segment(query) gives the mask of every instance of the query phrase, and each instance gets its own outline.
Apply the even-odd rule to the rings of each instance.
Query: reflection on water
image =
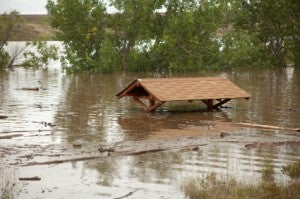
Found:
[[[32,144],[47,145],[51,144],[96,143],[103,143],[110,144],[122,141],[147,139],[150,133],[166,129],[178,129],[189,126],[199,126],[203,124],[202,120],[211,120],[241,122],[240,121],[288,127],[300,127],[300,70],[295,68],[275,69],[240,69],[224,73],[188,74],[184,76],[212,76],[221,75],[228,78],[252,95],[251,100],[236,100],[229,103],[230,108],[215,112],[196,111],[192,112],[173,112],[159,111],[155,113],[146,113],[129,99],[116,100],[115,94],[137,78],[157,76],[153,74],[122,74],[106,75],[85,73],[69,75],[63,74],[57,69],[41,70],[34,71],[19,68],[12,71],[6,71],[0,72],[0,115],[9,116],[4,120],[0,120],[0,131],[50,129],[54,129],[52,133],[42,136],[29,136],[7,140],[0,140],[2,146]],[[183,197],[177,186],[180,181],[189,176],[204,175],[213,171],[225,175],[230,174],[242,180],[246,177],[255,180],[260,177],[261,167],[265,158],[271,158],[276,171],[278,181],[286,178],[280,174],[280,167],[290,162],[300,159],[299,146],[286,146],[269,149],[246,149],[241,145],[233,143],[216,143],[203,147],[199,151],[178,153],[168,152],[136,156],[122,157],[113,157],[99,161],[88,161],[51,166],[22,167],[19,172],[24,175],[40,175],[44,180],[39,185],[30,183],[27,187],[28,193],[22,192],[21,196],[27,197],[31,194],[48,198],[68,196],[73,198],[92,197],[118,197],[137,189],[133,196],[139,198],[146,196],[154,198],[162,196],[167,198],[176,193],[179,198]],[[299,139],[299,135],[292,135],[286,132],[273,132],[253,130],[248,130],[229,138],[246,142],[250,140],[292,140]],[[15,90],[24,87],[36,87],[40,87],[40,92]],[[55,124],[55,127],[45,126],[44,122]],[[41,192],[45,187],[52,191]],[[176,77],[185,75],[172,75]]]

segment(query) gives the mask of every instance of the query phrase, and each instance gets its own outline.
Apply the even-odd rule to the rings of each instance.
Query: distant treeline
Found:
[[[104,3],[99,0],[49,0],[46,7],[51,18],[51,25],[58,30],[56,39],[63,41],[66,51],[61,60],[65,69],[71,72],[84,71],[114,72],[121,71],[150,71],[161,72],[168,71],[181,72],[196,71],[208,69],[223,69],[235,67],[283,67],[289,65],[299,66],[300,53],[299,49],[300,45],[299,25],[300,21],[300,3],[296,0],[171,0],[111,0],[110,4],[119,11],[114,14],[108,14]]]

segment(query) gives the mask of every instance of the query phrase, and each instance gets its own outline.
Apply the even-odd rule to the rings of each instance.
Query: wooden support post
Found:
[[[117,96],[119,99],[124,96],[126,96],[129,91],[135,87],[138,87],[139,86],[139,82],[134,82],[133,84],[128,87],[125,91],[125,92],[118,94]]]
[[[158,101],[157,103],[147,109],[146,111],[149,112],[153,111],[157,108],[163,104],[164,104],[164,101]]]
[[[213,108],[213,99],[209,99],[208,101],[207,99],[207,109],[210,110]]]
[[[208,101],[206,100],[200,100],[207,105],[208,107]]]
[[[142,102],[139,98],[140,97],[134,96],[133,97],[134,101],[140,105],[142,106],[145,111],[149,112],[153,111],[164,103],[164,101],[160,101],[156,102],[153,98],[149,97],[148,100],[149,98],[149,104],[148,106]]]
[[[226,103],[232,99],[225,99],[218,102],[218,103],[212,106],[213,109],[216,109]]]
[[[155,100],[151,99],[149,99],[149,107],[151,107],[155,105]]]
[[[143,107],[146,112],[148,108],[147,105],[146,105],[138,98],[134,96],[133,98],[135,102],[142,106]]]

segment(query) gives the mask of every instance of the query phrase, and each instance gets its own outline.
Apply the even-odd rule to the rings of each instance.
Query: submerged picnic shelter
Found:
[[[192,102],[195,100],[200,100],[207,105],[208,110],[217,109],[224,104],[232,99],[236,99],[240,98],[249,99],[251,96],[245,91],[240,88],[229,80],[225,78],[219,77],[199,77],[195,78],[160,78],[138,79],[135,80],[119,93],[116,95],[119,99],[126,96],[133,97],[134,101],[143,107],[145,111],[149,112],[154,110],[166,102],[173,101],[187,101]],[[148,103],[143,102],[146,99]]]

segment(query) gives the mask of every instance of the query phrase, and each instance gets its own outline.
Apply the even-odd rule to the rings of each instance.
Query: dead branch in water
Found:
[[[295,131],[300,132],[300,128],[291,128],[281,127],[268,125],[264,125],[252,123],[232,123],[239,126],[254,128],[267,129],[280,130]]]
[[[294,128],[284,127],[268,125],[265,125],[253,123],[242,122],[238,123],[232,122],[214,121],[209,121],[205,120],[207,121],[203,121],[204,123],[209,124],[214,124],[212,125],[221,124],[229,124],[243,127],[252,128],[263,129],[274,130],[278,130],[293,131],[300,132],[300,128]]]
[[[20,89],[15,89],[17,90],[30,91],[39,91],[39,87],[23,87]]]
[[[128,193],[123,196],[114,198],[115,199],[122,199],[130,196],[134,193],[138,191],[140,189],[137,189]]]
[[[15,133],[24,133],[29,132],[27,133],[32,132],[46,132],[58,130],[60,129],[43,129],[45,130],[41,129],[36,129],[38,130],[22,130],[8,131],[4,131],[0,132],[0,133],[4,134]]]
[[[115,150],[111,152],[102,153],[99,155],[93,155],[81,157],[77,157],[65,159],[47,161],[43,162],[30,162],[26,164],[22,165],[23,166],[43,165],[50,164],[59,164],[69,162],[85,161],[88,160],[98,159],[110,156],[125,156],[140,155],[148,153],[152,153],[166,151],[176,150],[185,151],[189,151],[193,150],[194,151],[198,150],[200,146],[204,146],[208,144],[198,144],[196,145],[192,145],[180,147],[172,148],[166,146],[158,148],[141,149],[125,150],[124,151],[120,150],[119,151]]]
[[[290,145],[300,145],[300,141],[284,141],[280,142],[262,142],[264,143],[257,142],[250,144],[246,144],[245,147],[247,148],[262,147],[273,147],[277,146]]]
[[[36,176],[34,177],[29,177],[19,178],[20,181],[39,181],[42,179],[40,177]]]
[[[23,134],[14,134],[12,135],[8,135],[0,136],[0,139],[13,139],[11,138],[23,136]]]

